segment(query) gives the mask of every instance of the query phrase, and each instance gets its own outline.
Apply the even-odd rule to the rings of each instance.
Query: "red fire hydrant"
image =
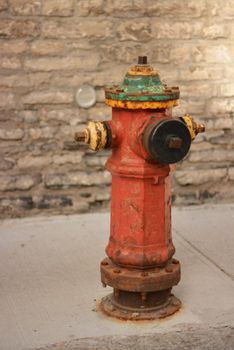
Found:
[[[132,319],[137,320],[162,318],[172,314],[180,308],[181,302],[171,292],[172,287],[180,281],[180,262],[173,257],[175,250],[172,240],[171,231],[171,210],[170,165],[183,159],[188,152],[192,141],[198,133],[205,130],[203,125],[195,123],[189,115],[179,118],[172,118],[172,107],[177,105],[179,97],[179,87],[170,88],[161,82],[159,75],[147,62],[147,56],[140,56],[137,65],[133,66],[126,75],[122,84],[105,88],[106,104],[112,107],[112,120],[103,122],[90,122],[84,131],[76,133],[75,138],[78,142],[85,142],[92,149],[96,151],[106,148],[112,148],[112,155],[105,166],[112,173],[112,194],[110,238],[106,250],[107,257],[101,263],[101,279],[104,286],[108,285],[114,288],[113,294],[109,295],[102,299],[101,306],[102,310],[109,315],[128,320]]]

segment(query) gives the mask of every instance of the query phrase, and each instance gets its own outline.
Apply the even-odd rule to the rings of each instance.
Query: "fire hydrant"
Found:
[[[192,141],[198,133],[205,130],[204,126],[195,122],[189,115],[178,118],[172,118],[172,107],[177,105],[179,97],[179,87],[169,87],[161,82],[159,75],[147,62],[147,56],[140,56],[137,64],[130,69],[121,84],[110,86],[105,89],[106,104],[112,107],[112,120],[103,122],[89,122],[86,129],[75,134],[76,141],[87,143],[92,150],[97,151],[107,148],[112,148],[112,155],[107,162],[106,167],[112,175],[111,224],[109,242],[106,249],[107,257],[101,263],[101,280],[104,286],[108,285],[113,288],[113,293],[103,298],[101,302],[101,309],[110,316],[128,320],[148,320],[166,317],[176,312],[181,306],[181,301],[171,293],[172,286],[179,284],[180,276],[180,264],[178,260],[173,258],[175,250],[172,240],[171,229],[171,198],[170,173],[173,168],[172,164],[178,162],[184,158],[188,152]]]

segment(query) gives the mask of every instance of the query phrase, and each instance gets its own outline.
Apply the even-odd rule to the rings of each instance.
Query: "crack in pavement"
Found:
[[[217,268],[229,278],[234,282],[234,276],[228,272],[223,268],[216,263],[215,260],[214,260],[208,256],[194,244],[189,240],[182,235],[178,230],[178,229],[173,228],[173,231],[182,239],[192,248],[198,253],[201,255],[212,264]]]

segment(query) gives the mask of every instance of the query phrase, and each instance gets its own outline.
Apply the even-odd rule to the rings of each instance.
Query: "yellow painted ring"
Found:
[[[178,100],[160,101],[143,101],[145,102],[139,101],[126,101],[118,100],[106,99],[105,102],[108,106],[110,106],[114,108],[136,109],[161,109],[173,107],[177,105],[178,105]]]
[[[196,135],[193,125],[192,119],[187,113],[186,115],[182,117],[182,118],[186,124],[189,130],[192,142],[196,137]]]

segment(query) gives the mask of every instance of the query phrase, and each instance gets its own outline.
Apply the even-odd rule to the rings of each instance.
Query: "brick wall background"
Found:
[[[150,61],[159,71],[163,80],[170,85],[179,85],[181,90],[181,104],[174,111],[175,116],[187,112],[206,124],[207,132],[197,138],[187,159],[178,165],[174,178],[174,203],[179,204],[230,201],[234,198],[234,134],[233,130],[234,112],[234,2],[224,0],[48,0],[0,0],[0,147],[1,151],[0,168],[0,204],[2,217],[55,213],[73,213],[104,208],[110,199],[109,188],[111,179],[103,167],[109,151],[95,154],[84,147],[79,147],[73,143],[73,134],[90,119],[103,120],[110,118],[111,110],[104,103],[103,86],[113,81],[120,82],[130,65],[136,62],[138,55],[148,55]],[[97,101],[95,106],[87,110],[77,107],[74,96],[77,90],[84,82],[96,87]]]

